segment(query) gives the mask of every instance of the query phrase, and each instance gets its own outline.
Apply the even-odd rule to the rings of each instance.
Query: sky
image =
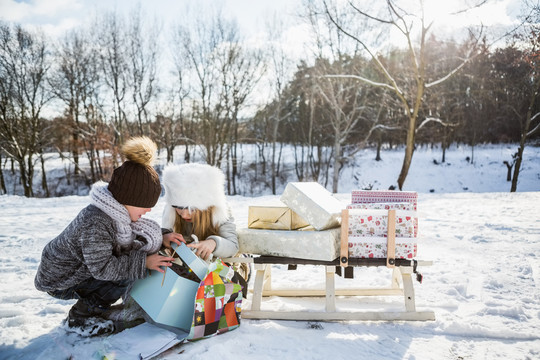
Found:
[[[5,20],[18,22],[24,24],[40,26],[49,34],[55,36],[63,34],[66,30],[71,29],[89,18],[93,11],[110,10],[126,11],[132,8],[138,2],[130,0],[0,0],[0,18]],[[237,19],[240,26],[247,34],[259,30],[264,23],[266,16],[276,11],[283,15],[293,15],[295,6],[300,4],[302,0],[274,0],[270,1],[229,0],[139,0],[141,6],[147,15],[155,15],[166,23],[173,23],[178,14],[185,11],[187,5],[194,6],[210,6],[214,8],[222,5],[224,13]]]
[[[39,26],[47,33],[53,36],[57,36],[89,19],[92,13],[103,9],[125,11],[131,8],[137,2],[130,0],[0,0],[0,19],[19,23],[30,26]],[[167,23],[173,23],[180,13],[184,12],[187,4],[191,6],[205,6],[215,8],[221,5],[225,14],[236,18],[240,27],[248,37],[256,37],[258,33],[264,32],[266,20],[274,13],[281,18],[288,18],[292,20],[290,26],[294,28],[299,21],[296,17],[297,9],[302,5],[302,0],[275,0],[269,1],[235,0],[139,0],[145,14],[153,15]],[[457,9],[457,1],[425,0],[427,18],[436,20],[437,26],[446,29],[451,29],[465,26],[472,23],[481,23],[487,26],[501,25],[506,26],[515,23],[522,1],[518,0],[489,0],[487,4],[480,9],[469,12],[466,16],[449,16],[448,14]],[[417,3],[417,0],[404,0]]]

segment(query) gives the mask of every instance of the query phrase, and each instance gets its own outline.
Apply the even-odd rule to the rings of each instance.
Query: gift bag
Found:
[[[191,341],[200,339],[223,333],[236,328],[240,325],[241,313],[241,305],[243,297],[242,292],[242,286],[232,281],[235,274],[234,270],[225,265],[221,260],[217,259],[209,265],[207,274],[204,279],[199,285],[196,296],[195,303],[195,308],[191,330],[187,338]]]

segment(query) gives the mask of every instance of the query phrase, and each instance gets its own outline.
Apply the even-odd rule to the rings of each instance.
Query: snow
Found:
[[[486,146],[475,148],[474,165],[465,160],[471,149],[454,147],[449,150],[446,164],[434,165],[433,159],[440,160],[440,150],[418,149],[404,190],[419,191],[419,218],[418,259],[433,261],[433,266],[420,268],[424,277],[423,284],[415,282],[417,310],[433,310],[437,320],[422,322],[364,322],[358,321],[324,322],[257,320],[244,319],[238,330],[200,341],[179,345],[157,358],[164,359],[200,359],[223,358],[252,359],[482,359],[539,359],[540,353],[540,148],[528,147],[517,193],[508,193],[510,183],[506,182],[506,168],[501,162],[510,158],[517,146]],[[32,284],[43,246],[60,232],[88,202],[88,196],[70,196],[58,198],[32,199],[11,195],[0,197],[0,359],[88,359],[106,344],[106,337],[84,338],[65,331],[62,322],[74,301],[58,300],[36,290]],[[350,190],[369,183],[382,190],[395,182],[403,153],[385,150],[382,162],[373,162],[373,152],[359,155],[360,161],[341,176],[339,193],[334,195],[345,204],[350,201]],[[273,288],[290,288],[299,284],[307,288],[322,288],[324,284],[324,268],[313,266],[300,266],[293,272],[281,266],[272,266]],[[354,311],[392,309],[403,310],[403,300],[396,296],[375,298],[337,297],[337,309]],[[337,287],[384,286],[390,282],[390,271],[385,268],[356,268],[354,280],[336,277]],[[263,301],[263,309],[320,311],[324,309],[324,299],[297,299],[273,297]],[[265,195],[257,197],[228,196],[238,227],[247,225],[247,206],[276,203],[280,195]],[[160,200],[148,216],[159,221],[164,201]],[[346,180],[354,173],[361,176],[355,182]]]

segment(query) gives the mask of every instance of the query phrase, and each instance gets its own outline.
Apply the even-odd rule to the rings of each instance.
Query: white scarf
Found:
[[[139,249],[148,253],[154,253],[159,250],[162,244],[162,238],[161,227],[156,221],[145,218],[141,218],[134,222],[131,221],[128,210],[114,198],[107,188],[108,184],[102,181],[93,184],[90,194],[91,204],[97,207],[113,219],[116,225],[117,235],[116,244],[123,250]],[[136,239],[137,234],[145,238],[146,243]]]

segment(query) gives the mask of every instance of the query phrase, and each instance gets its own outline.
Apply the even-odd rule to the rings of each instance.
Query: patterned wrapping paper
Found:
[[[387,258],[387,237],[349,237],[348,248],[349,246],[349,258]],[[417,248],[416,239],[412,238],[396,238],[395,251],[395,258],[400,259],[411,259],[417,256]]]
[[[416,213],[418,193],[410,191],[361,190],[352,190],[351,199],[352,204],[348,205],[348,209],[364,209],[373,213],[376,211],[385,211],[392,209],[396,209],[396,221],[395,258],[410,259],[414,258],[417,254],[418,218]],[[387,258],[387,233],[386,235],[387,223],[383,227],[379,222],[377,230],[369,228],[365,231],[366,227],[362,225],[361,219],[349,216],[349,236],[348,240],[349,252],[349,256],[353,258]],[[405,216],[405,221],[399,222],[400,213]],[[371,236],[376,234],[380,234],[384,227],[383,236]],[[377,226],[376,220],[373,218],[369,221]],[[352,210],[352,214],[359,210]],[[364,230],[362,234],[358,229]],[[412,222],[412,233],[410,227]],[[401,224],[406,224],[404,228]],[[409,214],[410,219],[407,218]]]
[[[347,205],[347,209],[375,209],[388,210],[393,209],[398,210],[413,211],[415,210],[413,204],[404,202],[397,202],[395,203],[389,202],[385,203],[354,203]]]
[[[292,182],[288,183],[280,199],[284,203],[317,230],[324,230],[340,226],[341,216],[341,210],[346,207],[321,185],[315,182]]]
[[[195,301],[195,307],[192,326],[187,340],[195,340],[220,334],[237,328],[240,324],[241,318],[242,290],[242,286],[230,281],[235,272],[220,260],[216,260],[209,265],[208,273],[199,286]]]
[[[353,190],[351,194],[351,203],[355,204],[358,203],[408,203],[412,204],[413,208],[412,210],[417,210],[417,205],[418,193],[411,191],[402,191],[380,190]]]
[[[387,231],[388,225],[387,221],[389,209],[396,209],[396,237],[418,237],[418,219],[416,211],[409,211],[413,204],[403,203],[374,203],[372,204],[351,204],[346,207],[349,209],[349,235],[360,236],[387,236]]]
[[[288,257],[327,261],[333,261],[339,256],[340,248],[340,239],[341,229],[337,228],[328,230],[316,231],[259,230],[259,229],[238,228],[237,230],[239,242],[239,252],[260,255],[264,255]]]

